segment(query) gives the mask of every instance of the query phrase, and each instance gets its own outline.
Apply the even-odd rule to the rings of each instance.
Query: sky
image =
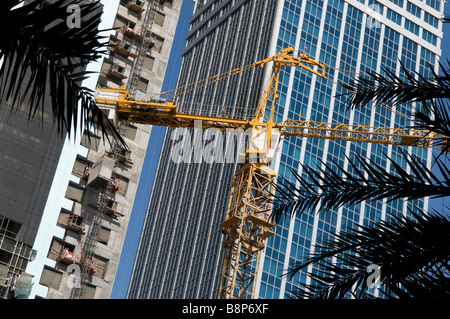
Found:
[[[153,179],[157,165],[159,157],[154,155],[160,153],[161,145],[165,130],[164,127],[153,126],[149,143],[147,154],[144,162],[136,197],[128,226],[127,232],[111,296],[111,299],[125,299],[132,269],[145,215],[147,208],[152,186]],[[194,2],[190,0],[184,0],[182,6],[169,61],[162,89],[162,92],[175,88],[181,59],[181,53],[185,44],[185,36],[189,27],[189,20],[193,10]],[[444,25],[444,36],[442,42],[442,55],[441,62],[444,66],[448,66],[446,59],[450,59],[450,22]],[[442,199],[430,201],[430,207],[437,209],[441,208],[445,203]],[[444,11],[450,17],[450,5],[446,3]]]

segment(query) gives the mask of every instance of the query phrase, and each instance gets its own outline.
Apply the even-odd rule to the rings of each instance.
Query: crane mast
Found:
[[[222,264],[218,299],[232,299],[253,298],[255,293],[255,281],[257,277],[261,252],[265,249],[265,240],[275,233],[270,229],[275,225],[270,221],[271,201],[267,199],[272,196],[276,173],[268,166],[273,149],[281,136],[291,136],[372,143],[447,149],[446,138],[432,132],[410,129],[400,129],[306,121],[288,119],[278,123],[274,123],[274,112],[278,96],[277,92],[281,66],[301,67],[322,78],[326,78],[325,72],[326,66],[312,59],[305,54],[292,57],[293,47],[282,49],[274,56],[257,62],[253,65],[263,67],[268,63],[272,62],[272,74],[268,86],[264,91],[257,107],[254,117],[250,120],[236,119],[217,116],[207,116],[178,113],[176,105],[172,102],[134,101],[125,87],[118,89],[103,88],[96,92],[96,103],[115,109],[117,121],[165,126],[194,128],[200,120],[203,129],[214,128],[223,130],[240,128],[250,133],[249,143],[245,156],[246,160],[234,175],[231,184],[225,219],[220,225],[224,235],[223,242],[224,256]]]

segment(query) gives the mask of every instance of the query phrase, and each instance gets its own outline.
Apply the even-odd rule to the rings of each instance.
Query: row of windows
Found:
[[[381,68],[396,71],[399,59],[414,70],[416,63],[418,45],[406,37],[399,48],[401,34],[385,25],[383,39],[381,35],[381,28],[365,28],[364,41],[361,54],[364,66],[358,69],[358,54],[360,46],[360,31],[362,27],[362,13],[349,5],[345,23],[345,29],[339,68],[352,71],[372,72],[377,70],[377,66],[381,61]],[[272,241],[268,246],[268,253],[266,257],[262,281],[260,288],[260,296],[268,298],[279,296],[279,284],[276,280],[280,266],[287,257],[291,265],[302,258],[310,249],[314,218],[318,218],[317,223],[317,233],[315,241],[319,242],[333,238],[330,234],[335,231],[338,215],[334,210],[330,214],[310,216],[310,220],[304,220],[299,216],[295,216],[290,257],[285,255],[276,249],[284,245],[281,237],[277,247]],[[322,158],[325,142],[322,140],[308,141],[303,145],[302,140],[291,139],[284,141],[278,174],[291,181],[296,181],[290,172],[291,169],[298,172],[300,168],[299,161],[302,148],[304,152],[303,165],[316,168]],[[333,122],[341,122],[349,119],[349,112],[345,105],[345,98],[338,97],[340,93],[346,93],[340,87],[336,87],[337,92],[332,96],[330,84],[316,79],[316,85],[311,104],[311,119],[326,120],[333,100],[334,99]],[[340,34],[341,14],[344,10],[334,11],[327,6],[327,21],[324,25],[320,50],[320,61],[336,67],[337,53],[334,49],[338,47],[336,40]],[[297,119],[300,114],[303,119],[306,115],[309,101],[311,77],[305,72],[295,70],[294,75],[291,97],[287,104],[289,108],[288,117]],[[381,218],[382,202],[369,203],[343,207],[340,222],[343,228],[352,229],[358,227],[361,217],[365,224]],[[312,2],[308,2],[302,29],[300,48],[314,49],[308,52],[315,55],[320,23],[317,23],[316,17],[321,16],[321,6],[317,7]],[[385,127],[390,126],[392,113],[383,107],[370,107],[354,112],[355,123],[368,125],[372,119],[376,125]],[[345,152],[346,142],[329,141],[327,158],[332,170],[337,170],[337,165],[343,166],[342,154]],[[387,163],[386,156],[388,145],[371,145],[370,158],[384,167]],[[296,35],[285,22],[278,44],[281,49],[281,44],[290,42]],[[367,145],[359,145],[351,144],[350,161],[356,161],[355,154],[368,155]],[[296,281],[306,279],[304,272],[300,272],[292,281],[286,283],[286,292],[295,287]],[[422,50],[420,66],[424,66],[426,61],[433,61],[434,55],[428,50]],[[339,71],[339,83],[351,83],[354,75]],[[389,203],[388,209],[401,213],[403,209],[402,200]],[[388,16],[392,21],[401,24],[401,17],[391,10],[386,9]],[[410,12],[415,15],[421,14],[417,7],[406,3]],[[401,161],[399,149],[393,147],[393,160]],[[284,83],[289,81],[289,76],[283,77],[280,91],[284,94]],[[329,1],[328,5],[343,6],[342,1]],[[395,126],[408,123],[397,116]],[[406,114],[407,109],[403,106],[398,109]],[[278,112],[283,115],[283,108],[279,107]],[[332,164],[328,160],[335,160],[338,165]],[[403,1],[396,1],[403,8]],[[350,167],[347,172],[356,173]],[[284,9],[294,12],[294,8]],[[287,32],[294,33],[286,37]],[[300,216],[309,216],[305,212]],[[320,269],[316,266],[314,272]],[[426,152],[419,155],[425,156]]]
[[[402,16],[396,12],[392,10],[389,8],[387,8],[386,11],[386,17],[393,22],[399,25],[401,25],[402,20]]]
[[[420,8],[409,1],[407,1],[406,10],[410,13],[417,17],[417,18],[421,18],[421,16],[422,10]]]
[[[407,11],[419,17],[420,17],[420,13],[421,9],[409,1],[406,1],[406,7]],[[429,6],[437,11],[440,11],[440,6],[441,1],[439,0],[420,0],[425,3]],[[391,0],[391,2],[402,8],[404,7],[404,1],[402,0]]]
[[[412,33],[418,36],[419,35],[420,27],[416,24],[407,19],[405,19],[405,26],[404,24],[405,29],[406,29]]]
[[[174,289],[173,296],[181,296],[180,290],[186,290],[185,297],[215,297],[215,295],[206,296],[206,292],[214,289],[218,282],[213,276],[217,268],[219,247],[207,247],[206,243],[211,242],[218,243],[221,235],[219,230],[215,233],[209,233],[209,225],[217,225],[225,217],[214,213],[226,204],[226,192],[230,181],[221,178],[232,175],[227,167],[222,172],[214,165],[194,169],[192,165],[170,164],[159,167],[152,196],[155,207],[150,206],[149,218],[146,222],[142,246],[151,247],[148,253],[143,249],[139,251],[143,256],[138,265],[146,264],[140,268],[144,282],[150,283],[141,287],[142,296],[169,296],[169,290]],[[188,51],[183,57],[184,61],[180,73],[180,85],[202,79],[254,61],[266,57],[266,52],[262,46],[258,48],[257,38],[264,44],[270,35],[270,25],[259,17],[263,16],[270,20],[270,14],[263,14],[264,6],[257,2],[246,2],[220,25]],[[178,104],[186,112],[195,112],[193,102],[205,102],[216,105],[223,104],[235,105],[241,96],[251,88],[259,92],[259,80],[252,83],[252,77],[260,78],[262,71],[256,70],[251,75],[243,74],[208,86],[208,90],[197,90],[183,94]],[[161,273],[154,268],[162,268],[166,257],[168,274]],[[164,147],[162,156],[166,158],[170,156],[170,147]],[[175,258],[172,252],[157,253],[170,248],[181,256]],[[206,184],[217,185],[213,192],[206,191]],[[192,256],[179,252],[181,244],[186,252],[194,250]],[[139,279],[137,273],[133,283],[137,290]],[[250,10],[254,10],[255,21],[250,21]],[[176,272],[173,268],[178,261],[180,271]],[[240,28],[239,23],[240,17],[246,17]],[[177,195],[172,197],[164,196],[164,192]],[[163,227],[168,224],[174,226],[175,230]],[[222,42],[215,43],[215,37],[219,37]],[[183,180],[183,183],[171,183],[175,180]],[[274,5],[272,1],[268,1],[268,8]],[[205,181],[195,184],[195,180]],[[203,56],[202,52],[212,53]],[[172,240],[171,247],[167,241]],[[202,68],[205,64],[211,67]]]
[[[435,47],[437,44],[437,36],[431,33],[424,29],[423,28],[422,39],[434,45]]]
[[[385,15],[387,19],[388,19],[402,27],[402,16],[398,13],[389,8],[386,7]],[[404,25],[405,29],[418,36],[420,35],[420,26],[408,19],[404,17]],[[424,16],[423,20],[428,24],[429,24],[435,28],[439,27],[438,26],[439,20],[431,14],[424,12]],[[433,34],[425,29],[423,29],[423,39],[432,44],[437,46],[437,35]],[[408,2],[410,8],[410,12],[414,14],[416,17],[420,18],[420,14],[421,10],[418,7]],[[415,8],[419,9],[419,11],[417,11]]]

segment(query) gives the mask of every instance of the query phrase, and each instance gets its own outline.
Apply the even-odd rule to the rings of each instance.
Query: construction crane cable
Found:
[[[164,95],[171,92],[178,91],[182,89],[186,89],[167,98],[161,98],[164,100],[171,100],[179,96],[195,90],[202,87],[209,85],[224,79],[237,74],[243,71],[249,70],[261,64],[257,62],[238,68],[216,75],[203,79],[177,87],[176,88],[159,93],[152,96],[149,98],[154,98],[158,96]],[[371,100],[372,103],[379,106],[384,108],[407,120],[417,124],[417,122],[404,114],[394,110],[393,109],[373,100]],[[350,73],[363,76],[369,77],[371,75],[363,73],[344,69],[330,66],[325,64],[323,64],[324,67],[336,70],[338,71]],[[327,80],[355,94],[355,92],[346,86],[335,81],[327,77],[323,77]]]
[[[151,96],[151,98],[162,95],[172,92],[190,87],[205,82],[207,83],[199,85],[185,91],[175,94],[172,96],[164,99],[166,100],[173,99],[173,98],[187,93],[196,89],[216,82],[231,76],[239,73],[253,68],[259,64],[253,63],[248,65],[225,72],[221,74],[216,75],[191,83],[163,92]],[[207,81],[211,81],[212,82],[207,82]]]

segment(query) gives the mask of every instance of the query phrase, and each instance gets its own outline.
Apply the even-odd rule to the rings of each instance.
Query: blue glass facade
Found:
[[[165,135],[150,200],[127,297],[132,298],[217,298],[222,258],[222,233],[219,224],[224,219],[231,179],[238,166],[235,161],[220,163],[174,163],[171,159],[171,150],[176,142],[170,138],[177,129],[168,128]],[[242,1],[217,0],[213,1],[197,1],[195,11],[190,21],[190,30],[187,35],[178,82],[178,87],[246,65],[267,57],[267,45],[271,36],[276,1]],[[225,106],[241,106],[230,108],[230,116],[240,118],[250,117],[256,106],[263,83],[263,68],[255,68],[251,71],[183,94],[174,102],[185,113],[214,115]],[[186,134],[185,129],[180,129],[181,134]]]
[[[407,117],[416,105],[403,105],[396,110],[401,116],[377,104],[350,111],[346,103],[345,89],[335,83],[348,84],[358,75],[389,70],[402,74],[400,62],[408,69],[429,75],[428,64],[435,65],[438,58],[441,32],[437,19],[440,1],[430,0],[425,2],[401,0],[378,2],[374,0],[283,0],[277,1],[206,0],[199,1],[191,21],[179,77],[179,86],[242,66],[274,54],[284,47],[293,46],[296,52],[305,52],[313,58],[327,65],[327,79],[318,78],[302,68],[283,68],[280,77],[279,98],[275,113],[275,121],[286,119],[304,119],[314,121],[357,124],[384,127],[403,127],[411,124]],[[220,223],[224,218],[230,182],[237,167],[234,163],[192,164],[187,163],[173,164],[169,159],[173,143],[170,139],[171,130],[167,130],[128,294],[128,298],[216,298],[222,257]],[[382,219],[389,220],[390,216],[409,215],[408,209],[427,206],[425,200],[406,202],[399,200],[392,202],[366,202],[321,214],[314,211],[305,211],[299,216],[287,217],[275,226],[275,236],[269,237],[260,265],[261,269],[256,283],[258,298],[287,298],[298,282],[307,282],[307,272],[321,272],[316,266],[298,273],[290,280],[281,276],[287,268],[312,251],[315,244],[332,238],[336,232],[355,228]],[[387,145],[358,144],[341,141],[305,139],[291,137],[282,141],[282,147],[273,166],[279,176],[295,182],[291,170],[302,173],[305,167],[315,168],[323,161],[330,165],[330,169],[336,170],[338,165],[352,171],[343,154],[353,161],[356,154],[369,158],[382,166],[390,167],[385,154],[406,168],[401,158],[403,148]],[[247,117],[251,114],[264,83],[264,72],[254,72],[187,93],[176,102],[185,112],[198,113],[198,105],[209,105],[211,114],[218,105],[236,106],[232,117]],[[408,149],[411,154],[422,161],[429,160],[429,151],[425,149]]]
[[[293,1],[285,0],[284,4],[277,45],[277,50],[289,46],[297,48],[328,66],[327,75],[331,81],[313,77],[304,70],[285,70],[282,75],[280,101],[277,113],[279,119],[298,118],[314,121],[355,124],[384,127],[406,127],[412,124],[410,120],[415,105],[402,105],[396,109],[397,114],[379,105],[371,105],[351,111],[346,105],[345,89],[335,83],[350,84],[355,76],[375,72],[383,73],[387,70],[403,74],[399,61],[408,69],[426,76],[431,72],[428,65],[434,66],[437,61],[437,34],[432,30],[437,28],[436,16],[423,10],[424,6],[407,1],[395,1],[384,6],[376,1],[306,0]],[[356,228],[359,224],[368,225],[375,221],[401,215],[411,218],[411,212],[418,207],[426,207],[426,200],[406,201],[402,200],[367,202],[324,213],[306,211],[300,216],[288,217],[276,227],[276,234],[268,240],[263,262],[258,294],[260,298],[288,298],[298,282],[307,282],[306,271],[299,272],[290,280],[281,276],[288,267],[295,264],[312,251],[314,244],[331,239],[336,232]],[[284,140],[277,171],[279,175],[295,183],[291,170],[301,172],[308,167],[320,167],[322,160],[336,170],[334,163],[351,171],[345,160],[344,153],[352,161],[356,154],[369,158],[381,166],[389,168],[386,154],[406,169],[406,164],[401,155],[405,148],[397,146],[349,143],[345,142],[293,138]],[[413,157],[424,162],[428,160],[429,150],[412,148],[408,150]],[[425,20],[431,25],[414,23],[411,16]],[[370,14],[369,7],[380,14],[375,21]],[[314,273],[320,273],[318,266],[311,266],[307,271]]]

